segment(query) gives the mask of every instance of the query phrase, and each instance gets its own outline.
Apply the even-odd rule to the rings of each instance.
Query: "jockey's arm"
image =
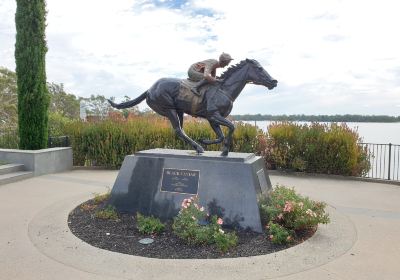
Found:
[[[218,80],[211,74],[214,73],[215,73],[215,69],[216,69],[218,65],[217,64],[213,64],[211,65],[206,65],[204,69],[204,77],[207,81],[211,83],[214,83]]]

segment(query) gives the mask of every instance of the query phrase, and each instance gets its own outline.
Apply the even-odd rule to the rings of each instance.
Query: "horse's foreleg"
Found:
[[[232,139],[235,127],[234,127],[233,123],[226,119],[221,116],[222,115],[216,114],[211,117],[210,120],[218,125],[220,125],[228,127],[229,131],[227,137],[225,138],[224,145],[221,155],[223,156],[227,156],[229,152],[230,148],[232,144]]]
[[[181,127],[179,118],[178,113],[174,110],[172,109],[165,112],[164,113],[164,114],[170,121],[174,130],[178,137],[185,141],[187,143],[191,145],[199,154],[204,152],[204,149],[197,143],[185,134]]]
[[[209,121],[210,125],[211,126],[213,130],[216,134],[218,138],[214,140],[201,139],[200,142],[201,143],[205,145],[217,144],[222,142],[224,139],[224,135],[221,129],[220,125],[212,121]]]

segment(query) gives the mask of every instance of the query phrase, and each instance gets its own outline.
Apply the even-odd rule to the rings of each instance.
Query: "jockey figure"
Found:
[[[227,53],[223,53],[219,56],[219,60],[211,59],[206,60],[195,63],[190,66],[188,73],[189,80],[197,82],[190,90],[197,95],[200,95],[199,88],[204,85],[210,83],[214,83],[219,80],[215,78],[216,76],[216,68],[223,68],[229,65],[230,61],[234,59]]]

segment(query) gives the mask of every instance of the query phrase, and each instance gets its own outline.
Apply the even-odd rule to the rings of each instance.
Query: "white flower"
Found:
[[[224,231],[221,229],[219,229],[219,232],[223,234],[224,234]]]

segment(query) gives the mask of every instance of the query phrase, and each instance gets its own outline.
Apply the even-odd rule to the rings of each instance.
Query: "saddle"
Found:
[[[196,82],[194,82],[188,79],[184,79],[180,81],[179,93],[177,97],[178,102],[187,104],[188,105],[190,104],[192,114],[195,115],[197,114],[206,92],[212,87],[215,87],[211,84],[207,84],[201,87],[199,91],[200,95],[198,95],[192,92],[191,88],[196,85]]]
[[[206,91],[210,88],[211,84],[207,84],[201,87],[199,91],[199,94],[195,94],[191,89],[198,83],[188,79],[182,79],[181,82],[180,91],[189,91],[190,93],[199,97],[202,97]]]

